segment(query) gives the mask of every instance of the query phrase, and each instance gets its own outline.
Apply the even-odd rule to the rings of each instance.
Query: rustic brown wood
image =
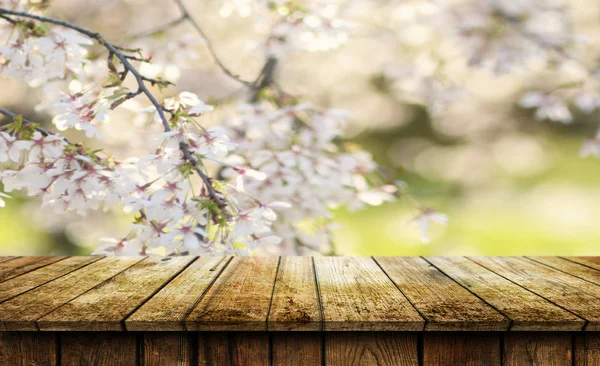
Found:
[[[600,333],[593,332],[595,333],[585,332],[587,333],[579,333],[574,336],[573,352],[574,362],[575,366],[600,366]]]
[[[0,283],[0,302],[4,301],[44,284],[93,262],[100,260],[103,257],[70,257],[65,259],[30,272],[24,274],[18,277]]]
[[[125,321],[127,330],[140,331],[166,330],[170,331],[185,330],[185,318],[192,310],[212,283],[231,259],[230,257],[200,257],[174,279],[165,286]]]
[[[98,261],[25,293],[0,304],[0,331],[13,330],[34,330],[38,329],[35,321],[67,302],[114,276],[143,259],[139,257],[110,257]]]
[[[19,257],[15,256],[0,256],[0,263],[1,263],[12,260]]]
[[[464,366],[492,366],[501,364],[500,334],[496,333],[476,332],[451,332],[426,332],[423,336],[423,365],[450,366],[455,366],[459,365]]]
[[[146,332],[143,336],[143,346],[141,356],[142,360],[141,364],[148,366],[183,366],[192,365],[192,348],[191,335],[188,333],[172,332]]]
[[[210,366],[214,365],[225,366],[266,366],[270,365],[270,351],[268,334],[265,332],[237,332],[233,333],[213,332],[200,332],[198,338],[198,364],[204,366]]]
[[[314,260],[319,289],[319,294],[323,309],[324,329],[330,331],[345,330],[423,330],[424,321],[422,318],[402,294],[371,258],[367,257],[316,257]]]
[[[428,320],[424,330],[442,330],[446,331],[459,330],[500,331],[508,329],[510,321],[497,311],[448,277],[423,259],[418,257],[377,257],[377,261],[398,287],[418,310]]]
[[[554,330],[569,331],[577,331],[582,329],[585,324],[584,320],[538,296],[472,261],[462,257],[427,257],[426,259],[444,273],[512,320],[510,330],[519,331],[530,331],[539,330],[550,331]]]
[[[579,263],[590,267],[595,269],[600,270],[600,256],[593,256],[595,257],[587,256],[573,256],[569,257],[561,257],[563,258],[570,261]]]
[[[506,334],[504,338],[503,360],[504,365],[511,366],[527,365],[554,366],[571,366],[573,361],[572,348],[572,335],[569,333],[516,332]]]
[[[99,332],[88,332],[84,333],[77,332],[73,333],[60,333],[61,351],[61,365],[82,365],[123,366],[136,365],[137,355],[137,348],[136,335],[131,333]]]
[[[594,283],[600,285],[600,270],[595,269],[569,260],[558,257],[538,256],[536,257],[527,257],[531,260],[553,268],[571,275]]]
[[[203,330],[224,331],[228,330],[245,331],[251,330],[256,331],[266,331],[266,324],[279,258],[275,257],[234,257],[228,265],[186,319],[186,330]]]
[[[52,366],[57,364],[56,343],[56,338],[55,334],[34,332],[0,332],[0,365],[13,366],[26,366],[37,365]]]
[[[75,330],[114,331],[123,329],[122,321],[154,293],[181,271],[191,262],[196,259],[191,257],[173,257],[166,261],[159,260],[152,258],[147,258],[124,271],[111,279],[65,304],[37,321],[40,330],[58,330],[62,331]]]
[[[585,330],[600,330],[600,286],[591,283],[527,259],[516,257],[474,257],[472,260],[539,295],[589,321]]]
[[[330,332],[325,334],[325,356],[327,365],[378,365],[382,366],[389,365],[399,366],[410,365],[418,365],[417,335],[415,334],[400,332]]]
[[[305,331],[316,331],[321,330],[322,320],[312,257],[283,257],[280,262],[278,274],[276,279],[268,321],[268,331],[288,331],[292,330]]]
[[[20,257],[6,262],[0,263],[0,282],[5,281],[31,271],[58,261],[65,259],[67,257],[57,257],[35,256],[28,256],[24,257]]]
[[[272,334],[272,365],[291,366],[309,366],[320,365],[324,362],[322,358],[323,352],[323,341],[321,333],[307,332],[277,332]]]

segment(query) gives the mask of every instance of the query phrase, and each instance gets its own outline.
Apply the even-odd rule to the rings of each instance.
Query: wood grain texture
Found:
[[[0,282],[2,282],[39,268],[64,259],[67,257],[37,256],[26,256],[24,257],[19,257],[12,260],[0,263]]]
[[[173,257],[166,261],[159,260],[152,258],[147,258],[129,268],[53,311],[38,320],[37,324],[41,330],[80,331],[84,330],[103,331],[111,331],[124,330],[122,321],[154,293],[181,271],[196,258],[190,257]]]
[[[417,335],[400,332],[330,332],[325,334],[325,356],[327,365],[354,365],[358,366],[367,365],[376,365],[380,366],[389,365],[399,366],[418,365]]]
[[[571,366],[573,361],[572,348],[572,335],[568,333],[515,332],[506,334],[504,338],[504,344],[503,357],[504,365],[511,366],[529,365],[550,366]]]
[[[570,275],[524,258],[516,257],[475,257],[471,259],[502,276],[570,311],[585,319],[589,322],[584,330],[600,330],[600,286],[593,284]]]
[[[0,263],[1,263],[12,260],[19,257],[15,256],[0,256]]]
[[[142,257],[109,257],[98,261],[50,282],[0,304],[0,331],[13,330],[38,330],[35,321],[64,304],[142,260]]]
[[[61,365],[131,366],[135,366],[137,361],[137,348],[136,335],[131,333],[99,332],[88,332],[82,333],[78,332],[76,333],[60,333],[61,351]]]
[[[492,366],[501,364],[500,334],[496,333],[476,332],[426,332],[423,336],[423,365],[450,366]]]
[[[203,330],[224,331],[228,330],[245,331],[265,331],[279,259],[278,257],[234,257],[186,319],[186,330]]]
[[[185,366],[192,365],[192,348],[196,344],[192,342],[190,333],[172,332],[146,332],[143,334],[142,359],[141,365],[150,366]]]
[[[533,331],[538,330],[551,331],[555,330],[566,331],[577,331],[582,329],[585,324],[584,320],[542,298],[487,269],[463,257],[429,257],[424,258],[464,287],[478,296],[513,321],[509,330],[520,331]]]
[[[24,274],[18,277],[0,283],[0,302],[2,302],[34,288],[42,285],[93,262],[100,260],[102,257],[70,257],[52,264],[45,266]]]
[[[312,257],[281,257],[278,274],[276,279],[268,321],[268,331],[289,331],[293,330],[304,331],[321,331],[322,320]]]
[[[424,323],[423,319],[408,301],[373,260],[368,257],[315,257],[314,261],[319,289],[319,294],[323,309],[324,329],[328,331],[345,330],[422,330]]]
[[[588,266],[595,269],[600,270],[600,256],[571,256],[569,257],[562,257],[562,258]]]
[[[587,281],[600,285],[600,270],[588,267],[588,266],[558,257],[540,256],[526,258],[542,264],[564,272]]]
[[[457,330],[500,331],[508,329],[510,322],[503,315],[458,284],[420,257],[376,257],[377,261],[403,293],[426,319],[425,330],[436,331],[440,330],[449,331]]]
[[[214,365],[223,366],[270,366],[270,351],[268,334],[265,332],[237,332],[233,333],[213,332],[202,332],[198,334],[198,365],[205,366],[210,366]]]
[[[322,333],[292,332],[277,332],[272,334],[272,365],[293,366],[311,366],[323,364],[323,346]]]
[[[230,257],[200,257],[175,278],[171,281],[142,306],[126,319],[125,324],[128,331],[150,331],[154,330],[171,331],[185,331],[185,318],[192,310],[215,279],[231,259]]]
[[[573,352],[574,360],[573,366],[600,366],[600,333],[592,332],[587,332],[585,333],[579,333],[574,336]]]
[[[56,343],[56,337],[54,334],[34,332],[0,332],[0,365],[11,366],[29,366],[33,365],[40,366],[53,366],[57,364]]]

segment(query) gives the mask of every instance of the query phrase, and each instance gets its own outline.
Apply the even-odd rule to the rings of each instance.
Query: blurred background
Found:
[[[357,24],[343,47],[320,53],[289,53],[282,58],[276,76],[277,84],[285,91],[322,106],[351,110],[353,120],[346,133],[346,140],[357,143],[373,154],[376,161],[408,185],[408,193],[421,203],[449,215],[447,226],[433,226],[432,243],[421,244],[417,227],[410,223],[417,207],[410,198],[353,213],[339,208],[335,214],[341,225],[334,240],[341,255],[599,255],[597,244],[600,240],[600,160],[578,157],[584,138],[595,135],[599,114],[574,113],[573,123],[563,124],[535,120],[531,110],[519,107],[519,98],[533,88],[552,88],[555,83],[568,81],[568,75],[533,65],[524,72],[496,75],[485,70],[468,70],[459,62],[453,66],[452,54],[460,51],[453,47],[446,51],[444,41],[432,35],[433,24],[417,21],[429,1],[354,0],[345,4],[344,16]],[[60,217],[22,196],[14,196],[0,212],[0,255],[89,254],[98,243],[96,239],[125,231],[129,219],[117,213],[100,213],[84,218],[74,216]],[[240,86],[226,77],[214,64],[204,44],[186,23],[136,44],[153,51],[154,59],[170,66],[155,71],[150,65],[146,71],[160,73],[178,82],[175,90],[191,90],[215,107],[215,112],[206,116],[208,123],[218,123],[234,110]],[[265,57],[251,46],[261,38],[261,18],[252,12],[251,1],[186,1],[193,15],[210,38],[223,63],[247,81],[256,78]],[[49,14],[97,31],[116,43],[129,41],[128,35],[143,33],[180,16],[171,1],[128,0],[69,1],[57,0]],[[459,81],[463,94],[450,102],[419,99],[420,83],[406,87],[405,64],[415,68],[431,60],[422,55],[443,54],[447,65],[443,79],[446,85]],[[43,89],[32,89],[0,79],[0,105],[36,121],[49,121],[49,116],[33,109],[43,97]],[[592,40],[599,40],[600,4],[579,0],[569,3],[574,28]],[[127,136],[115,123],[106,126],[107,139],[114,145],[127,144]],[[195,57],[179,58],[175,47],[193,47]],[[581,55],[592,59],[598,55]]]

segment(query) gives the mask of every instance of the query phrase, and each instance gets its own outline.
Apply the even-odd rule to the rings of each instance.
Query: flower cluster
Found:
[[[0,50],[0,72],[3,77],[8,77],[25,82],[33,86],[43,85],[50,80],[62,79],[68,74],[80,74],[87,61],[88,52],[86,48],[94,42],[71,29],[55,28],[49,28],[34,22],[24,21],[19,21],[7,27],[3,25],[3,29],[0,29],[0,39],[4,40]]]
[[[301,104],[280,108],[276,108],[266,103],[240,105],[238,116],[229,119],[226,123],[229,134],[238,145],[234,159],[265,176],[264,181],[250,180],[243,184],[244,192],[255,199],[262,201],[286,201],[292,204],[293,209],[285,209],[280,205],[274,210],[281,218],[274,223],[274,229],[284,240],[284,253],[294,254],[308,250],[328,252],[330,243],[332,214],[329,209],[344,205],[352,209],[358,209],[367,204],[376,205],[396,199],[397,187],[391,183],[374,186],[368,182],[368,175],[374,175],[377,168],[370,155],[362,151],[351,151],[351,146],[344,146],[338,140],[347,121],[347,113],[339,110],[320,110],[311,105]],[[222,172],[227,177],[236,173],[239,181],[240,170],[235,168]]]

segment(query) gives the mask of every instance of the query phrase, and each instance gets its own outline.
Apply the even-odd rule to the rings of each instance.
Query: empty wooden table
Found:
[[[160,260],[148,257],[91,257],[0,257],[0,365],[407,365],[600,365],[600,263],[600,257],[175,257]]]

